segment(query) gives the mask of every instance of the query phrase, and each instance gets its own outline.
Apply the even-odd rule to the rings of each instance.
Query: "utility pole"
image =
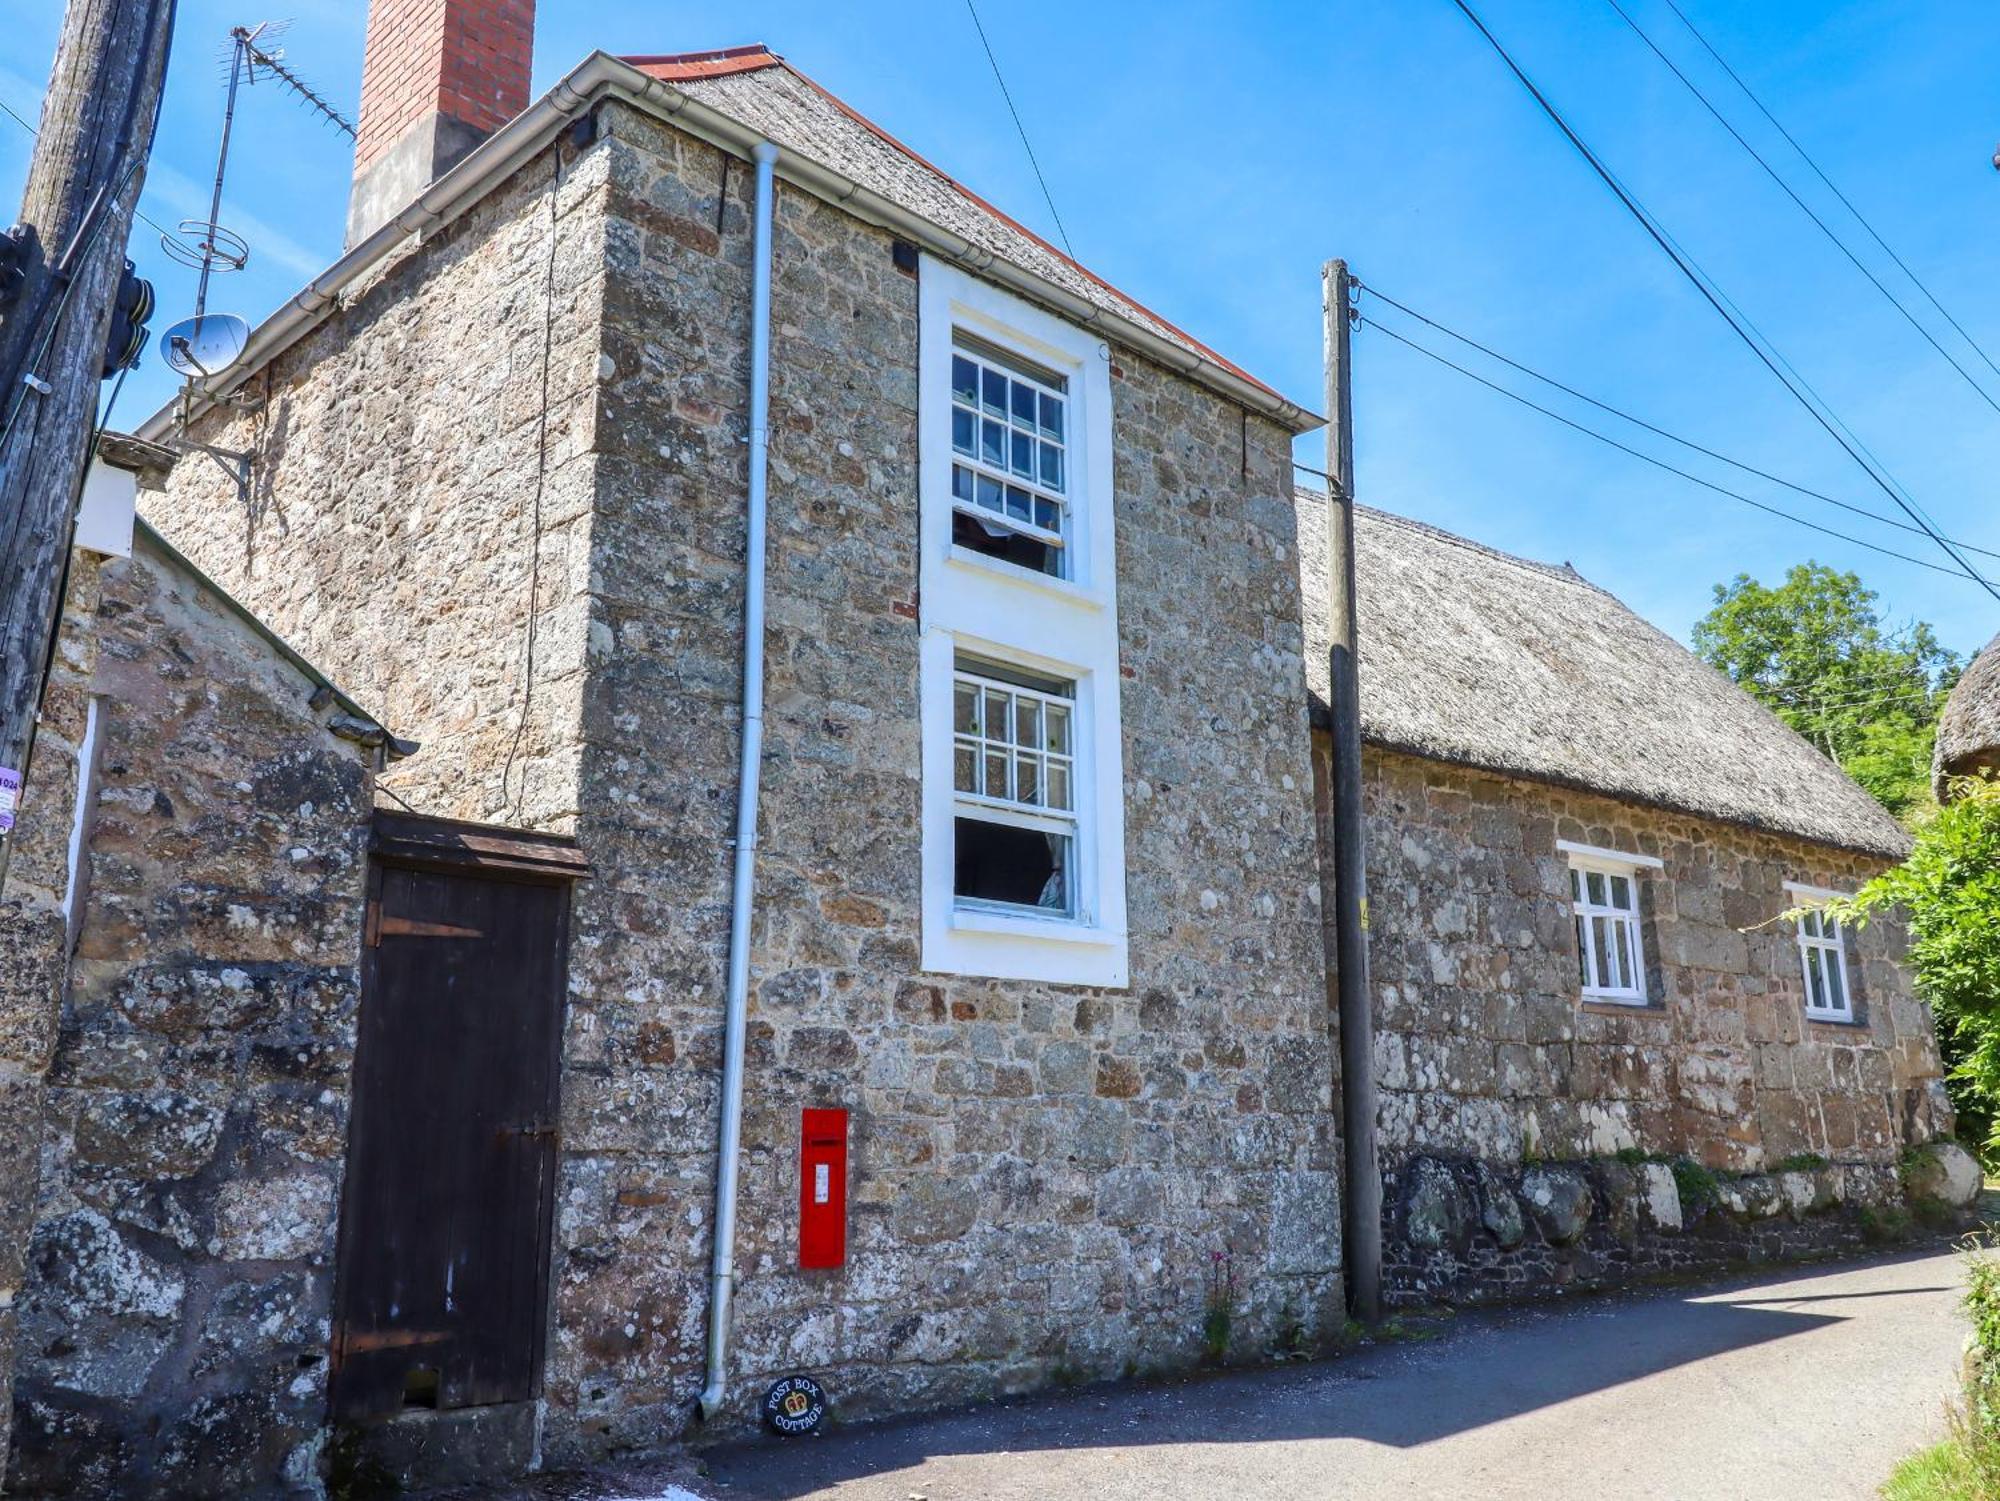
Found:
[[[1357,650],[1356,568],[1354,551],[1350,277],[1345,260],[1333,259],[1322,267],[1327,428],[1330,705],[1332,720],[1331,804],[1335,871],[1336,943],[1345,1178],[1344,1253],[1350,1315],[1367,1326],[1380,1319],[1382,1192],[1377,1142],[1377,1095],[1374,1071],[1372,1003],[1368,972],[1364,826]]]
[[[13,239],[20,276],[0,321],[0,841],[11,824],[11,802],[24,781],[75,519],[74,512],[95,420],[107,336],[161,96],[174,11],[173,0],[69,0],[18,221],[25,231]],[[0,842],[0,882],[4,880],[5,844]]]

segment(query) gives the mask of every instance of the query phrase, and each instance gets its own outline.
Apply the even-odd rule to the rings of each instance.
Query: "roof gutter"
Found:
[[[613,97],[660,116],[700,139],[747,157],[766,139],[761,133],[609,54],[597,50],[422,193],[409,206],[355,246],[257,327],[236,367],[222,377],[199,384],[193,415],[208,409],[332,314],[342,295],[411,241],[478,201],[554,137],[568,122],[604,98]],[[1081,327],[1090,328],[1298,434],[1323,426],[1319,416],[1208,359],[957,236],[846,177],[788,149],[778,169],[782,178],[989,280]],[[139,426],[138,435],[157,442],[174,428],[172,402]]]

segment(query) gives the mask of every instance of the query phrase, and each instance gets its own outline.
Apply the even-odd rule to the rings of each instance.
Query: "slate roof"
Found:
[[[923,158],[767,48],[757,45],[713,51],[620,59],[755,130],[779,145],[838,171],[907,210],[1111,314],[1129,319],[1175,346],[1246,381],[1277,400],[1285,399],[1263,382],[1119,290]]]
[[[1899,857],[1909,848],[1905,831],[1869,794],[1778,718],[1677,642],[1572,569],[1518,559],[1425,524],[1358,507],[1356,544],[1360,687],[1365,741],[1424,757],[1585,790],[1856,850]],[[1308,677],[1316,715],[1323,723],[1328,683],[1325,494],[1301,489],[1297,497]]]

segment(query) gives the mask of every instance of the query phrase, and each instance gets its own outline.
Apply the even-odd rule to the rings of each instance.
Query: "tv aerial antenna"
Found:
[[[239,362],[248,344],[249,326],[241,316],[208,311],[209,286],[213,275],[243,270],[251,252],[246,238],[219,222],[240,86],[258,82],[259,69],[305,102],[313,111],[352,138],[356,135],[355,125],[285,62],[283,51],[272,44],[289,22],[264,22],[252,27],[232,27],[227,48],[227,88],[222,129],[207,218],[181,220],[176,231],[160,235],[161,248],[172,260],[199,272],[193,316],[171,325],[161,337],[162,359],[183,378],[176,423],[178,444],[188,450],[204,452],[230,475],[242,500],[248,501],[252,452],[224,449],[190,438],[188,428],[196,383],[212,381]]]

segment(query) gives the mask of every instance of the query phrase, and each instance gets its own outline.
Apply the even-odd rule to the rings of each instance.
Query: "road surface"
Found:
[[[710,1501],[1218,1501],[1348,1501],[1821,1501],[1870,1497],[1899,1458],[1940,1436],[1964,1329],[1957,1308],[1962,1273],[1954,1255],[1933,1251],[1867,1263],[1789,1270],[1718,1287],[1579,1300],[1527,1311],[1460,1316],[1433,1342],[1386,1344],[1322,1363],[1281,1365],[1165,1383],[1091,1388],[931,1418],[859,1425],[818,1437],[708,1452],[698,1494]]]

